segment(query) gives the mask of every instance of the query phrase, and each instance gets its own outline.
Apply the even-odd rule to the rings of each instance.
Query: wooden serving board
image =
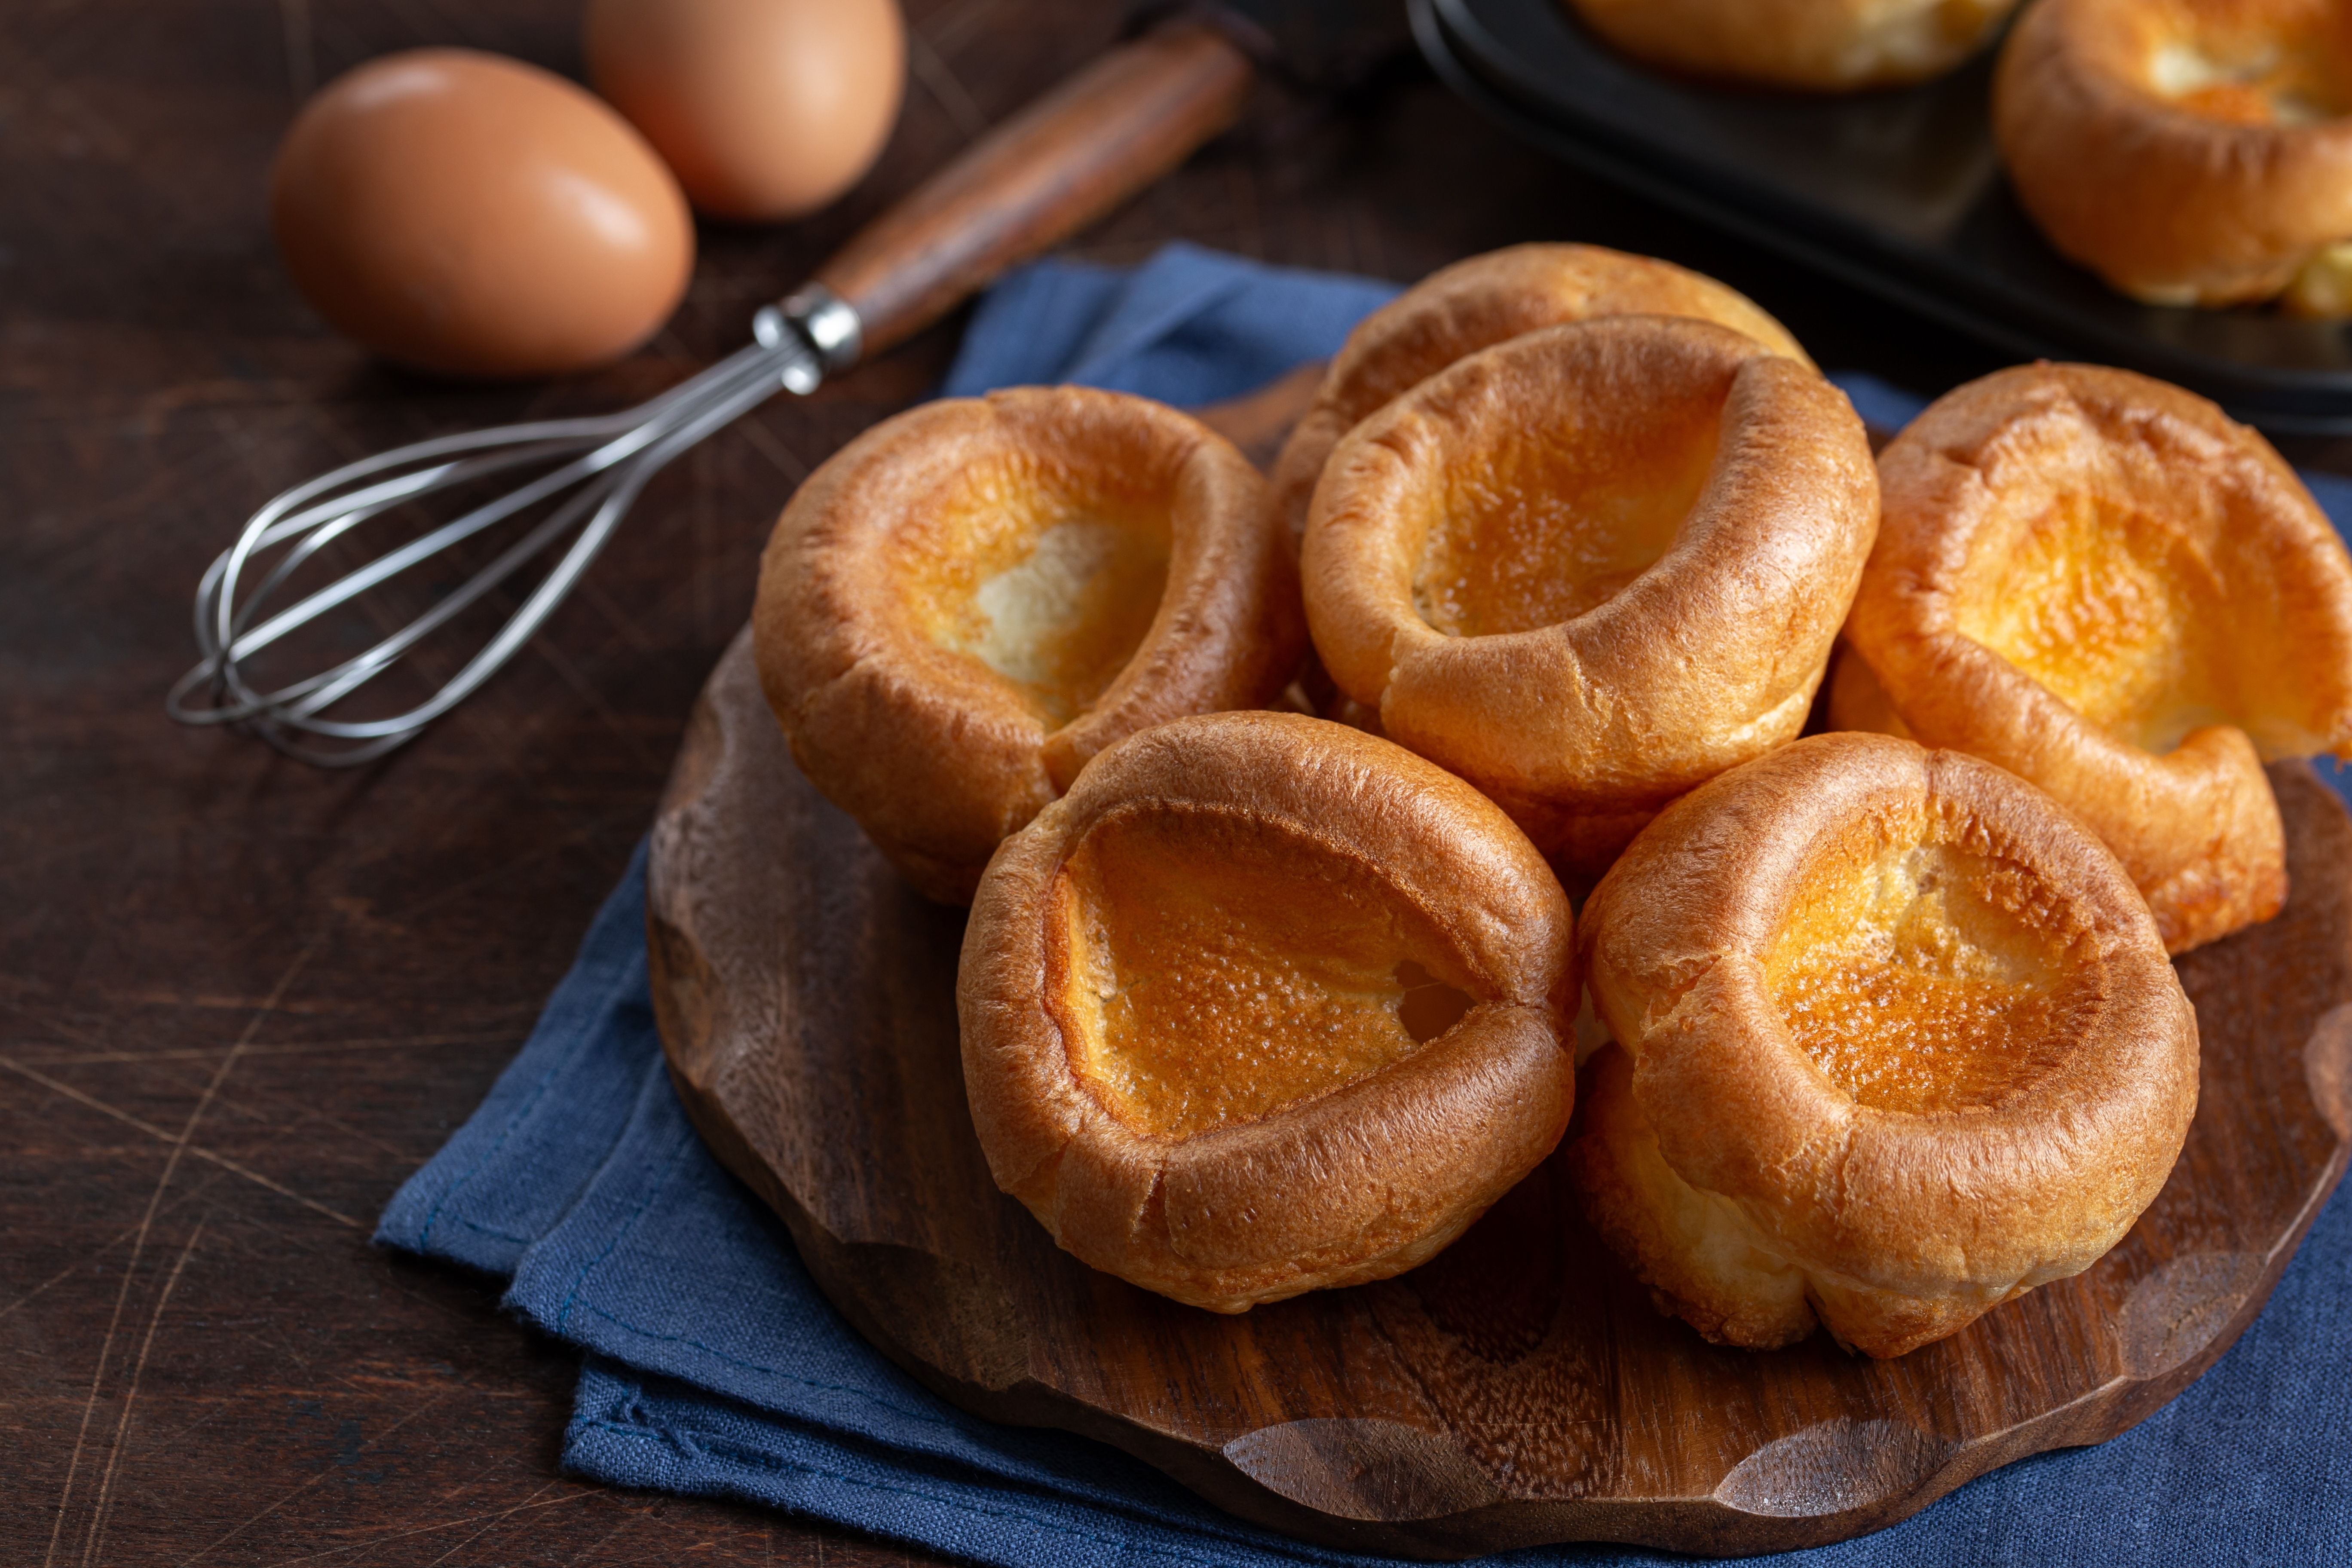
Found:
[[[784,1217],[816,1281],[863,1334],[940,1395],[981,1415],[1082,1432],[1135,1454],[1234,1514],[1327,1545],[1440,1559],[1552,1541],[1605,1540],[1728,1555],[1833,1542],[1897,1521],[1974,1476],[2031,1452],[2102,1441],[2147,1416],[2209,1366],[2252,1319],[2343,1170],[2352,1132],[2352,819],[2305,765],[2272,770],[2287,828],[2294,896],[2278,920],[2179,961],[2202,1032],[2201,1105],[2173,1179],[2123,1243],[2085,1274],[2034,1291],[1953,1337],[1889,1363],[1845,1355],[1824,1334],[1775,1353],[1717,1349],[1664,1316],[1584,1226],[1555,1159],[1538,1170],[1445,1253],[1405,1277],[1223,1317],[1170,1302],[1078,1264],[991,1180],[965,1110],[952,996],[963,915],[923,902],[798,774],[758,689],[746,635],[724,657],[698,705],[654,834],[649,918],[655,996],[674,1079],[695,1122],[722,1160]]]

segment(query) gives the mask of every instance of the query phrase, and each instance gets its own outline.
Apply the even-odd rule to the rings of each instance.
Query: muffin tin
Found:
[[[2093,361],[2136,369],[2209,395],[2238,417],[2281,435],[2352,432],[2352,331],[2257,308],[2214,310],[2145,306],[2123,297],[2057,255],[2022,212],[1998,164],[1990,127],[1990,49],[1957,72],[1917,88],[1820,98],[1701,85],[1656,74],[1606,49],[1556,0],[1409,0],[1416,40],[1441,79],[1502,125],[1559,157],[2019,356]]]

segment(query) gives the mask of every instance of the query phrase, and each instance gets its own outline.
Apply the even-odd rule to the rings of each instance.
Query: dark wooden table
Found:
[[[160,696],[189,662],[188,594],[257,501],[300,477],[401,439],[541,410],[614,407],[734,347],[750,313],[969,139],[1102,47],[1115,9],[1088,0],[910,0],[915,70],[904,121],[875,175],[834,211],[782,230],[707,229],[693,290],[673,326],[632,363],[559,388],[451,389],[389,373],[322,329],[277,268],[263,216],[267,159],[298,101],[315,84],[382,50],[435,42],[493,47],[577,75],[576,0],[21,0],[0,10],[0,1560],[11,1563],[604,1563],[657,1560],[897,1562],[898,1549],[758,1510],[606,1490],[557,1471],[577,1356],[499,1318],[497,1284],[372,1249],[367,1236],[385,1199],[471,1110],[520,1041],[647,821],[694,692],[750,607],[756,551],[795,481],[856,431],[925,394],[949,362],[959,320],[801,403],[772,404],[659,480],[580,594],[494,685],[418,743],[360,773],[320,773],[236,736],[169,724]],[[1580,237],[1664,255],[1723,277],[1782,316],[1824,364],[1866,366],[1927,391],[1992,366],[1987,356],[1523,152],[1408,67],[1313,125],[1273,104],[1076,247],[1124,263],[1178,236],[1276,261],[1411,279],[1454,257],[1524,238]]]

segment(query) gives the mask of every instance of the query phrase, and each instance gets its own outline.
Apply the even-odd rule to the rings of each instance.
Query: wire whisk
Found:
[[[398,747],[481,685],[524,647],[592,563],[646,485],[674,458],[780,391],[813,392],[828,365],[855,357],[855,340],[821,353],[791,317],[771,305],[755,321],[756,342],[639,406],[607,416],[518,424],[425,440],[352,463],[285,491],[253,514],[236,542],[209,565],[194,598],[194,634],[203,658],[169,691],[170,716],[191,725],[244,725],[286,753],[321,766],[357,766]],[[417,617],[331,668],[266,690],[247,675],[247,661],[304,626],[501,522],[552,500],[551,512]],[[571,534],[571,544],[495,637],[423,702],[394,716],[353,721],[329,717],[328,710],[394,668],[420,643]],[[323,550],[393,510],[476,480],[536,468],[545,471],[281,608],[272,608],[296,574]]]
[[[482,685],[528,643],[593,563],[645,486],[671,460],[781,390],[807,395],[826,377],[934,322],[1010,266],[1041,253],[1147,185],[1238,117],[1255,71],[1250,56],[1216,28],[1181,16],[1118,46],[990,132],[855,236],[806,285],[754,315],[754,343],[640,406],[610,416],[527,423],[428,440],[353,463],[284,492],[261,509],[202,577],[193,613],[200,659],[169,691],[166,710],[184,723],[247,728],[291,756],[326,766],[361,765],[399,747]],[[523,535],[411,620],[324,671],[273,687],[253,664],[295,632],[491,529],[510,521]],[[495,636],[422,703],[390,717],[332,717],[331,712],[566,537],[571,543]],[[328,584],[297,596],[297,574],[375,520],[462,486],[535,470],[535,477]]]

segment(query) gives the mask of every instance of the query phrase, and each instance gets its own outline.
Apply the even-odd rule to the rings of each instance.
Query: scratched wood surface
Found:
[[[693,290],[673,329],[629,363],[557,387],[451,389],[386,373],[328,333],[294,297],[272,259],[262,205],[268,154],[303,92],[372,54],[429,42],[489,47],[578,74],[571,0],[16,0],[0,7],[0,1563],[898,1563],[896,1548],[743,1508],[614,1492],[562,1478],[555,1466],[576,1363],[498,1314],[496,1284],[372,1250],[368,1227],[393,1190],[470,1110],[515,1047],[651,815],[696,691],[748,611],[759,542],[798,477],[861,428],[921,395],[952,353],[953,320],[803,405],[772,405],[657,480],[579,595],[493,685],[418,744],[359,774],[318,774],[231,735],[179,731],[160,715],[161,692],[190,660],[186,599],[204,565],[259,500],[327,466],[402,439],[545,411],[614,408],[736,346],[750,314],[962,144],[1102,47],[1114,18],[1097,0],[908,0],[915,73],[905,120],[874,177],[836,209],[789,229],[706,229]],[[1458,255],[1528,237],[1578,237],[1667,255],[1728,279],[1781,314],[1821,356],[1932,389],[1995,362],[1522,152],[1407,69],[1313,123],[1280,100],[1080,241],[1083,254],[1129,262],[1175,236],[1285,262],[1409,279]]]
[[[814,1278],[868,1337],[953,1402],[996,1418],[1065,1427],[1118,1444],[1234,1512],[1314,1542],[1415,1557],[1454,1557],[1545,1542],[1610,1540],[1716,1555],[1784,1551],[1884,1529],[1984,1471],[2047,1448],[2102,1441],[2142,1419],[2205,1370],[2252,1321],[2342,1173],[2352,1132],[2352,817],[2302,763],[2271,770],[2288,832],[2292,898],[2281,916],[2179,961],[2200,1027],[2199,1114],[2169,1183],[2124,1239],[2091,1268],[1990,1313],[1956,1335],[1890,1362],[1844,1354],[1823,1335],[1767,1355],[1714,1347],[1660,1313],[1581,1223],[1559,1159],[1549,1161],[1438,1258],[1399,1279],[1221,1316],[1175,1304],[1078,1264],[991,1180],[962,1095],[953,993],[962,916],[923,901],[796,770],[759,689],[746,635],[706,687],[655,828],[648,898],[655,999],[674,1083],[705,1140],[787,1222]]]

